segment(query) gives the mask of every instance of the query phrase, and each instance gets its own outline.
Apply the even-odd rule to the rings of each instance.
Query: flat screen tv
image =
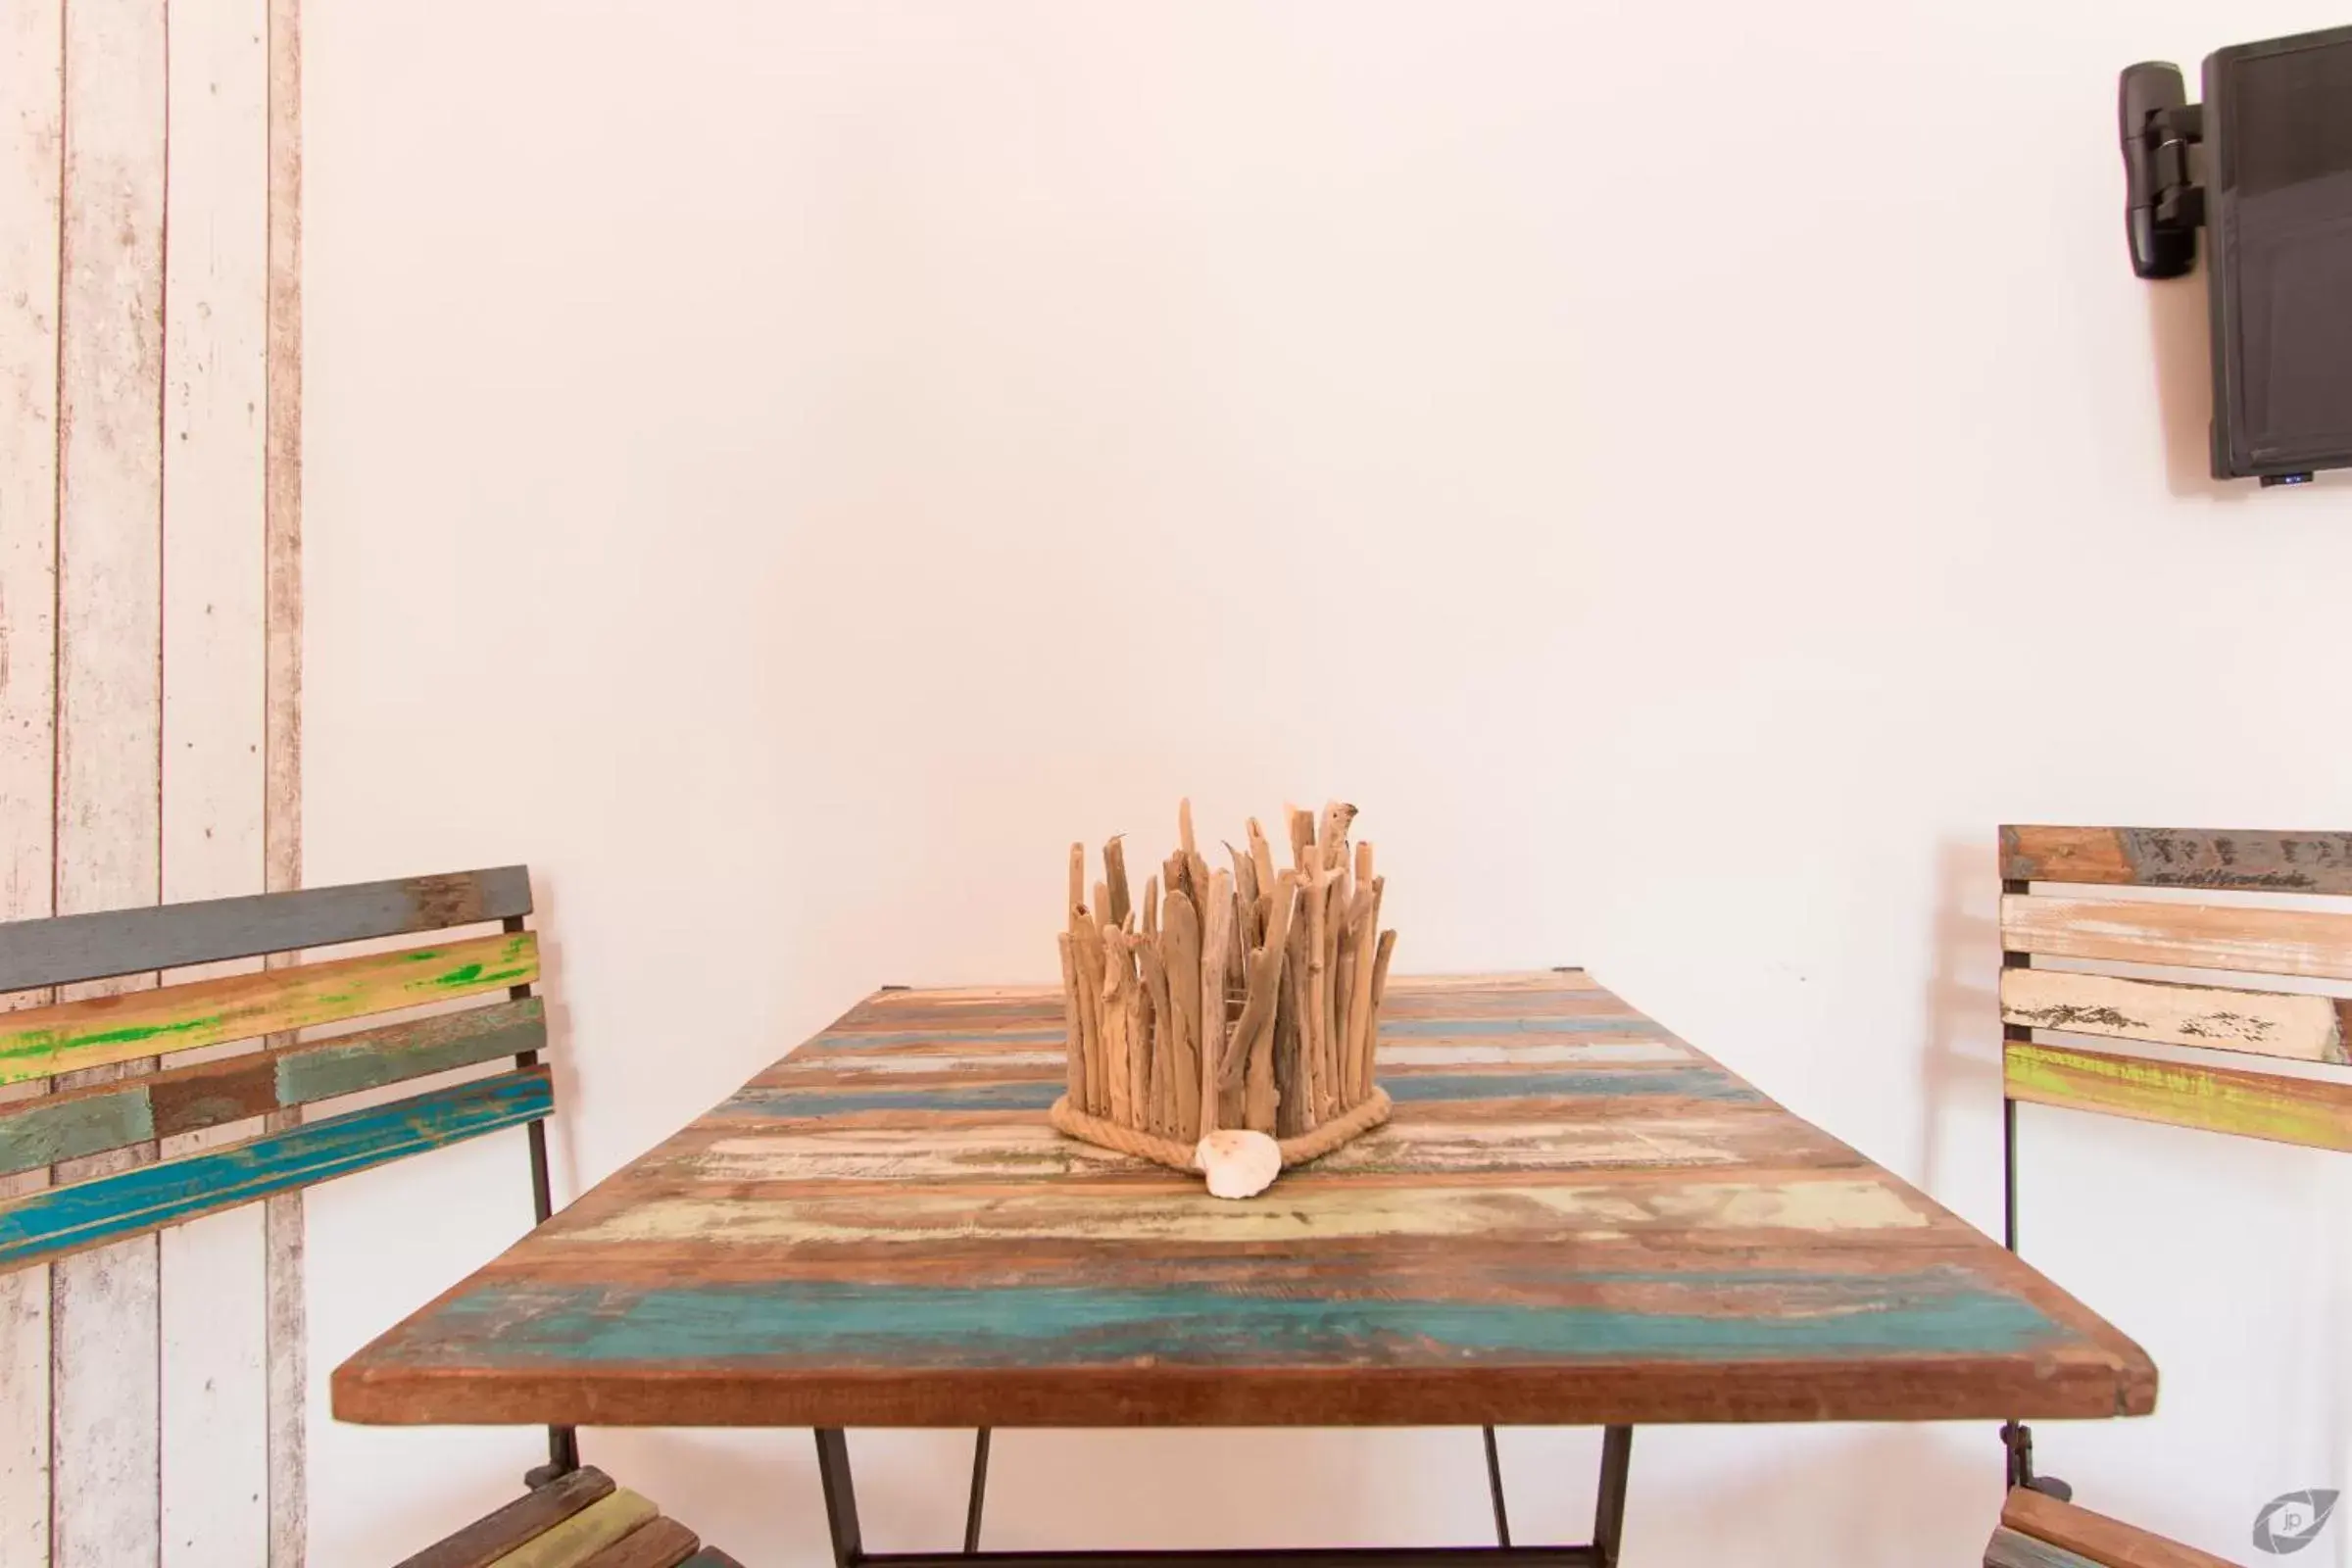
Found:
[[[2213,470],[2217,477],[2288,478],[2352,465],[2352,27],[2220,50],[2204,64],[2207,246],[2214,355]]]

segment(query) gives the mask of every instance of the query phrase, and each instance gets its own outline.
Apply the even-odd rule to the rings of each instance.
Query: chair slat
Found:
[[[537,1066],[329,1118],[240,1144],[24,1195],[0,1205],[0,1274],[451,1144],[548,1115],[554,1102],[548,1069]]]
[[[622,1488],[494,1561],[490,1568],[580,1568],[594,1555],[658,1517],[658,1509],[642,1495]]]
[[[526,867],[520,865],[0,924],[0,993],[459,926],[524,915],[532,906]]]
[[[1996,1527],[1984,1557],[1984,1568],[2104,1568],[2100,1563],[2077,1553],[2005,1527]]]
[[[2004,1022],[2017,1026],[2249,1053],[2286,1059],[2347,1064],[2346,1040],[2352,1036],[2352,999],[2253,991],[2130,979],[2109,975],[2032,968],[2007,968],[2000,975],[2000,998]]]
[[[529,983],[538,977],[536,938],[526,930],[27,1009],[0,1015],[0,1083],[206,1047]]]
[[[2030,1489],[2020,1488],[2010,1491],[2001,1515],[2004,1527],[2079,1553],[2104,1568],[2237,1568],[2236,1564]]]
[[[221,1125],[391,1084],[547,1049],[543,1002],[535,996],[270,1051],[257,1052],[114,1083],[0,1105],[0,1175]]]
[[[2352,1151],[2352,1086],[2075,1050],[2036,1043],[2011,1042],[2005,1048],[2004,1079],[2009,1099],[2094,1111],[2134,1119],[2331,1150]]]
[[[2323,894],[2352,894],[2352,833],[2047,826],[2008,826],[2001,828],[2003,879]]]
[[[2239,906],[2006,895],[2001,904],[2002,942],[2006,950],[2053,956],[2352,980],[2352,914]]]
[[[584,1561],[581,1568],[677,1568],[695,1554],[701,1543],[695,1534],[675,1520],[664,1517],[652,1520]]]
[[[613,1493],[615,1485],[607,1474],[593,1467],[582,1467],[542,1486],[398,1564],[396,1568],[486,1568],[502,1556]]]

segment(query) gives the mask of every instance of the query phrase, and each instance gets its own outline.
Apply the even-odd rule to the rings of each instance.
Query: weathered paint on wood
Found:
[[[509,867],[196,902],[162,907],[116,909],[25,925],[0,926],[0,992],[490,922],[531,911],[526,867]]]
[[[531,1492],[399,1563],[396,1568],[484,1568],[512,1550],[613,1493],[615,1485],[604,1471],[585,1465]]]
[[[2293,1060],[2347,1063],[2346,1039],[2352,1032],[2352,1000],[2155,982],[2106,975],[2013,966],[2001,971],[2000,998],[2004,1022],[2015,1026],[2247,1053]]]
[[[582,1562],[581,1568],[677,1568],[696,1552],[701,1543],[694,1533],[673,1519],[656,1518]]]
[[[169,52],[163,492],[162,897],[169,906],[264,892],[264,534],[261,515],[267,244],[266,218],[266,22],[264,0],[171,0]],[[268,1557],[265,1223],[259,1209],[239,1209],[168,1230],[159,1237],[161,1568],[254,1568]],[[195,1130],[161,1150],[168,1158],[227,1141],[233,1128]],[[215,971],[165,973],[165,985],[211,977]]]
[[[0,1271],[65,1255],[369,1167],[545,1116],[553,1108],[548,1070],[542,1065],[329,1118],[240,1144],[31,1194],[0,1206]]]
[[[1984,1558],[1984,1568],[2103,1568],[2102,1564],[2074,1552],[2005,1527],[1996,1527]]]
[[[63,7],[54,0],[0,0],[0,921],[50,915],[54,858],[55,708],[60,183],[63,128]],[[50,1568],[51,1323],[49,1271],[32,1270],[0,1279],[0,1568]],[[0,1181],[0,1198],[46,1181],[45,1174]]]
[[[2098,1564],[2121,1568],[2236,1568],[2232,1563],[2092,1511],[2021,1487],[2010,1491],[2001,1513],[2004,1528],[2078,1553]]]
[[[73,1068],[202,1048],[528,984],[538,977],[536,938],[525,930],[257,973],[26,1011],[0,1020],[0,1084]]]
[[[2352,895],[2352,833],[2052,826],[2002,827],[2002,875],[2005,880]]]
[[[624,1488],[620,1488],[495,1560],[490,1568],[579,1568],[594,1555],[658,1517],[658,1509],[642,1495]]]
[[[0,1105],[0,1175],[130,1145],[225,1127],[277,1110],[547,1049],[543,1001],[528,998],[328,1039],[226,1057],[112,1084]]]
[[[2006,950],[2050,956],[2289,975],[2323,979],[2352,979],[2352,914],[2277,908],[2007,895],[2001,905],[2002,940]]]
[[[1400,1015],[1442,1022],[1513,1019],[1509,1037],[1547,1041],[1559,1023],[1606,1017],[1616,1043],[1676,1049],[1670,1058],[1526,1064],[1477,1054],[1494,1036],[1446,1027],[1410,1041],[1460,1040],[1459,1054],[1382,1067],[1398,1106],[1393,1124],[1334,1156],[1286,1173],[1264,1200],[1221,1204],[1173,1172],[1091,1151],[1058,1156],[1026,1094],[1061,1076],[1024,1058],[1059,1016],[1059,991],[879,995],[337,1370],[335,1413],[361,1421],[818,1425],[1486,1424],[2118,1414],[2150,1407],[2154,1371],[2131,1343],[1948,1212],[1654,1027],[1580,974],[1391,987]],[[961,1083],[876,1093],[871,1059],[956,1059]]]
[[[2352,1151],[2352,1085],[2217,1068],[2013,1041],[2005,1047],[2005,1086],[2010,1099],[2101,1112],[2134,1119],[2330,1150]]]
[[[268,0],[268,295],[264,504],[265,564],[265,851],[267,891],[280,894],[302,888],[302,707],[301,345],[301,0]],[[267,1380],[270,1531],[268,1568],[304,1568],[309,1548],[305,1474],[309,1391],[302,1194],[271,1197],[264,1204],[269,1358]],[[270,1118],[270,1131],[284,1131],[300,1119],[291,1108]],[[528,877],[521,877],[521,897],[528,904]]]
[[[167,24],[165,0],[89,0],[66,6],[59,444],[57,679],[57,911],[61,916],[155,903],[160,894],[163,325]],[[145,1239],[66,1261],[53,1270],[52,1552],[56,1568],[151,1568],[160,1561],[160,1318],[157,1246]],[[55,1174],[71,1182],[152,1155],[144,1150],[102,1155]],[[100,1075],[122,1076],[137,1065],[125,1058]]]

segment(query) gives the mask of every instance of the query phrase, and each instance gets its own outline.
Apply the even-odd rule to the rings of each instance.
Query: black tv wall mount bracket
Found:
[[[2128,185],[2128,235],[2134,273],[2145,279],[2178,278],[2194,270],[2198,229],[2205,222],[2204,189],[2194,178],[2190,150],[2203,140],[2203,107],[2187,102],[2183,74],[2176,65],[2144,62],[2123,71],[2120,87],[2120,132]]]

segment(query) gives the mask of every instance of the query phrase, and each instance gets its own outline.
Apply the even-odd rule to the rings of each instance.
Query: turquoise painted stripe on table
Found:
[[[1732,1102],[1764,1102],[1764,1096],[1712,1066],[1695,1065],[1655,1069],[1628,1067],[1592,1070],[1465,1073],[1415,1071],[1382,1072],[1379,1085],[1397,1102],[1573,1097],[1681,1097]]]
[[[551,1083],[542,1071],[502,1075],[322,1120],[241,1144],[33,1193],[0,1205],[0,1269],[20,1267],[65,1250],[135,1235],[548,1115],[553,1107]]]
[[[2030,1302],[1986,1291],[1958,1270],[1935,1269],[1894,1276],[1814,1276],[1803,1283],[1753,1282],[1735,1272],[1675,1275],[1676,1286],[1720,1302],[1745,1294],[1754,1308],[1747,1314],[1389,1298],[1322,1299],[1188,1287],[1142,1290],[1001,1286],[983,1290],[827,1282],[721,1283],[689,1287],[540,1285],[475,1288],[425,1318],[426,1340],[398,1339],[379,1349],[384,1358],[429,1367],[441,1346],[469,1360],[477,1345],[494,1344],[500,1363],[513,1366],[687,1362],[705,1366],[884,1365],[894,1368],[1112,1364],[1148,1355],[1168,1362],[1228,1360],[1395,1364],[1484,1353],[1577,1361],[1647,1356],[1691,1360],[2022,1351],[2065,1340],[2065,1332]]]
[[[1538,1035],[1639,1034],[1669,1041],[1675,1038],[1649,1019],[1632,1017],[1599,1016],[1592,1017],[1543,1017],[1511,1018],[1484,1017],[1453,1019],[1435,1018],[1382,1019],[1379,1033],[1384,1036],[1488,1037],[1525,1034]]]

